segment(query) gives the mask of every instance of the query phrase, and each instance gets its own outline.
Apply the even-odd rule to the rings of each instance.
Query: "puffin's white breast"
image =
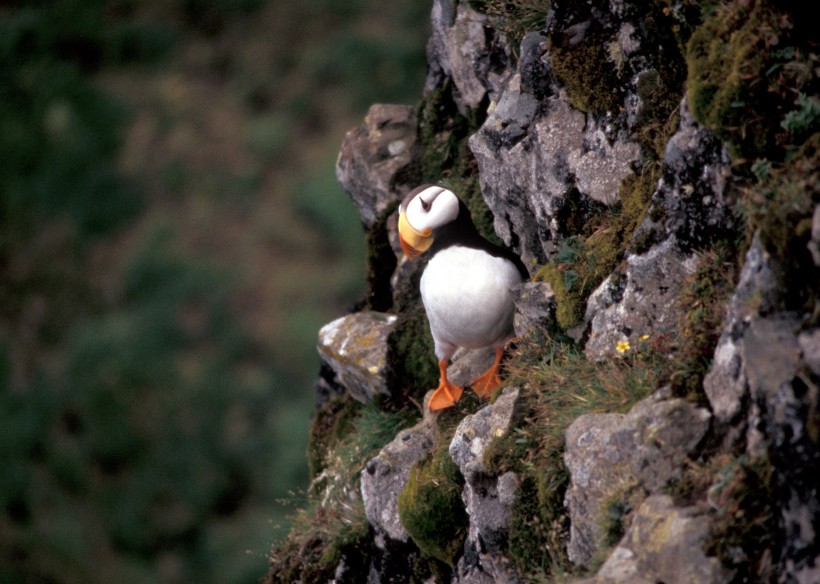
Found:
[[[514,297],[512,288],[521,282],[521,276],[512,262],[489,254],[481,250],[457,246],[453,246],[437,252],[430,261],[421,278],[421,294],[434,338],[453,345],[469,348],[478,348],[498,344],[511,335],[514,310]]]

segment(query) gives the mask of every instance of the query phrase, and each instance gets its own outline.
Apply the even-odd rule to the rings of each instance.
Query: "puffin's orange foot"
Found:
[[[428,404],[428,408],[432,411],[442,410],[451,407],[457,403],[461,397],[463,392],[463,388],[454,385],[445,379],[441,380],[440,384],[431,397]]]
[[[490,397],[491,393],[500,387],[502,383],[498,370],[501,359],[503,353],[503,349],[497,349],[494,361],[490,368],[478,377],[468,384],[473,390],[479,398],[485,399]]]
[[[451,407],[461,398],[464,388],[453,385],[447,377],[447,359],[439,360],[440,380],[439,385],[429,400],[428,407],[431,411],[435,411]]]
[[[502,383],[497,367],[494,367],[489,370],[468,384],[473,390],[479,398],[485,399],[490,397],[491,393],[500,387]]]

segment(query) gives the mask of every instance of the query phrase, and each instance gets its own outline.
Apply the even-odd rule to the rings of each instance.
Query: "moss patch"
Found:
[[[661,164],[650,164],[641,173],[628,175],[622,183],[619,193],[620,204],[612,210],[606,209],[600,211],[587,221],[580,235],[567,238],[563,241],[558,254],[535,275],[534,279],[550,283],[556,296],[556,316],[559,326],[566,330],[580,323],[583,317],[588,297],[603,280],[616,269],[630,245],[632,234],[643,219],[661,172]]]
[[[578,110],[591,113],[602,113],[608,111],[618,111],[623,101],[623,93],[620,86],[615,65],[609,60],[606,48],[610,39],[593,23],[586,32],[581,42],[573,43],[559,35],[552,35],[550,50],[554,75],[566,89],[570,104]]]
[[[455,566],[455,560],[463,545],[468,519],[461,497],[464,481],[446,448],[439,449],[412,467],[405,487],[400,494],[398,504],[400,521],[423,554],[451,566]]]
[[[795,26],[794,16],[788,11],[797,9],[766,1],[744,3],[732,2],[721,3],[692,35],[687,47],[689,105],[694,117],[728,143],[735,158],[752,160],[759,157],[782,161],[786,151],[785,146],[800,138],[783,125],[790,113],[802,108],[795,98],[801,92],[807,95],[817,94],[817,77],[806,72],[810,69],[811,54],[817,43],[813,37],[803,38],[806,29],[801,25]],[[798,133],[812,133],[804,127]]]

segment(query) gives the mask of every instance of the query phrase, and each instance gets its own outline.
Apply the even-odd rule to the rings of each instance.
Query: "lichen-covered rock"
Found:
[[[550,285],[545,282],[528,282],[519,287],[515,302],[514,326],[515,336],[524,337],[538,331],[546,333],[557,328],[555,314],[556,306],[555,295]]]
[[[411,169],[416,156],[417,125],[415,108],[411,106],[387,104],[375,104],[370,107],[362,125],[348,132],[343,141],[337,162],[336,171],[337,180],[356,205],[365,227],[370,229],[390,207],[400,201],[402,195],[416,186],[416,178]]]
[[[747,253],[737,286],[729,304],[729,312],[714,354],[712,366],[704,380],[704,388],[716,420],[722,423],[728,423],[740,412],[743,399],[748,392],[745,367],[742,349],[742,338],[752,319],[760,312],[769,312],[775,307],[777,300],[777,283],[771,264],[771,258],[762,245],[758,236],[755,236]]]
[[[820,450],[818,446],[818,407],[820,403],[820,389],[803,372],[805,366],[796,332],[798,322],[792,313],[777,313],[752,320],[743,337],[743,358],[752,406],[749,427],[749,448],[752,455],[765,456],[774,469],[774,491],[777,496],[774,506],[779,515],[782,543],[778,572],[797,582],[810,581],[816,576],[820,550],[820,542],[817,537],[817,527],[820,523],[820,484],[817,480],[816,469],[820,468]],[[810,355],[809,360],[817,361],[818,355]]]
[[[644,220],[633,235],[633,244],[641,250],[670,238],[674,238],[676,247],[684,254],[699,249],[705,249],[717,240],[734,237],[737,230],[737,221],[732,210],[732,172],[725,145],[708,130],[695,121],[684,97],[679,108],[681,121],[678,128],[666,145],[663,161],[663,175],[652,197]]]
[[[561,222],[569,208],[575,209],[581,217],[598,203],[612,204],[616,199],[621,180],[631,172],[631,164],[637,160],[640,148],[626,136],[613,131],[611,121],[588,116],[572,107],[558,96],[552,96],[539,103],[523,88],[520,73],[510,79],[499,101],[479,131],[470,138],[470,147],[478,163],[480,180],[484,198],[495,217],[494,229],[507,245],[520,246],[525,263],[543,263],[556,250],[555,241],[571,232]]]
[[[489,473],[484,461],[485,450],[492,441],[510,432],[520,389],[507,387],[495,402],[464,418],[457,428],[449,448],[450,455],[465,478],[463,498],[469,521],[468,537],[465,546],[465,554],[457,566],[455,582],[480,582],[487,578],[494,582],[515,582],[518,578],[514,568],[504,556],[506,549],[510,518],[519,483],[517,475],[513,472],[507,472],[498,477]]]
[[[674,240],[670,238],[644,254],[628,256],[624,272],[611,275],[593,292],[588,300],[584,321],[590,322],[590,332],[585,347],[586,357],[596,360],[617,356],[619,343],[627,343],[634,349],[639,347],[641,338],[645,336],[654,337],[665,335],[675,336],[680,305],[679,293],[683,283],[697,268],[697,255],[684,256],[678,250]]]
[[[376,532],[376,543],[383,550],[388,549],[389,543],[385,541],[385,537],[398,542],[408,542],[409,535],[400,522],[398,507],[398,499],[407,482],[411,467],[430,451],[434,443],[435,429],[430,420],[424,420],[415,426],[401,431],[394,440],[384,447],[378,455],[367,463],[361,477],[361,490],[367,519]]]
[[[334,371],[336,382],[341,385],[358,401],[365,402],[380,394],[388,394],[386,365],[387,347],[387,338],[396,320],[396,316],[378,312],[366,311],[347,315],[335,320],[322,327],[319,332],[318,349],[324,363]]]
[[[428,76],[424,91],[430,91],[442,84],[445,78],[449,77],[455,86],[454,97],[461,114],[466,115],[469,109],[476,109],[488,98],[494,101],[511,71],[510,64],[514,62],[513,50],[503,33],[491,26],[488,17],[471,9],[468,3],[449,0],[434,0],[431,14],[432,32],[427,48]]]
[[[695,122],[689,111],[684,97],[680,107],[681,121],[678,129],[668,142],[663,159],[663,175],[653,194],[645,217],[632,236],[633,252],[628,253],[623,272],[614,272],[589,297],[583,323],[589,323],[589,337],[585,349],[587,357],[597,360],[613,356],[618,342],[628,342],[632,348],[637,346],[636,340],[646,335],[674,334],[677,326],[682,284],[697,266],[697,251],[707,248],[722,238],[732,238],[737,231],[728,196],[731,171],[725,148],[710,132]],[[575,334],[579,338],[584,328],[583,324]]]
[[[708,411],[679,399],[663,400],[657,394],[636,404],[628,414],[590,414],[579,417],[567,430],[565,460],[571,479],[565,498],[571,521],[568,555],[571,561],[586,566],[603,542],[603,521],[607,505],[614,501],[624,503],[633,491],[656,493],[672,479],[680,476],[683,463],[704,436],[709,425],[710,415]]]
[[[722,567],[718,559],[706,556],[701,549],[709,533],[710,525],[706,509],[697,507],[676,508],[668,495],[654,495],[647,498],[638,508],[627,532],[600,569],[597,576],[579,581],[574,584],[654,584],[661,582],[668,584],[722,584],[728,581],[730,576]]]

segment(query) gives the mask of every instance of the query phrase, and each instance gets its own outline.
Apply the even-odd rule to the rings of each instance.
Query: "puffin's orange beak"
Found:
[[[423,232],[418,231],[408,222],[404,213],[400,211],[398,223],[399,240],[403,251],[407,258],[412,260],[428,249],[433,243],[432,231],[428,229]]]

